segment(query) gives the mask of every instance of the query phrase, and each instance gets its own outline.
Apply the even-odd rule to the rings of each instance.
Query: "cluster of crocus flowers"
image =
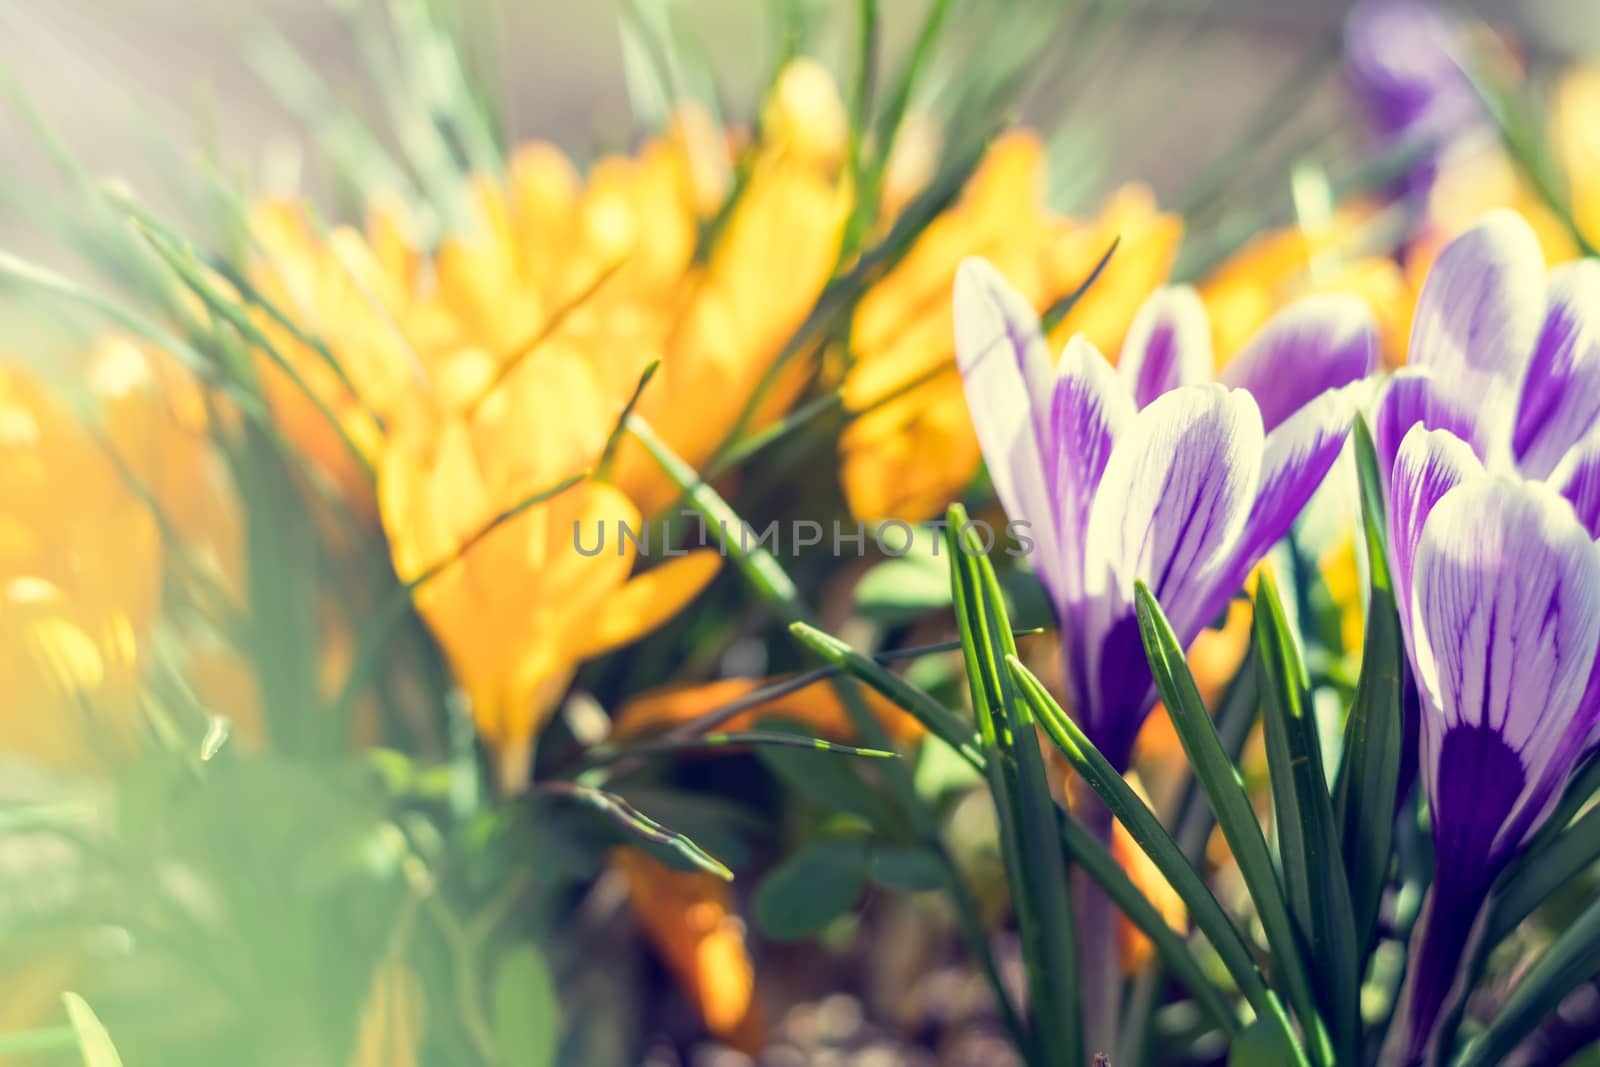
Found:
[[[1116,767],[1127,768],[1139,726],[1157,699],[1132,607],[1135,580],[1147,582],[1186,644],[1219,615],[1251,569],[1285,532],[1339,455],[1357,407],[1350,385],[1366,377],[1374,367],[1376,343],[1370,313],[1356,297],[1333,295],[1307,298],[1278,313],[1215,382],[1208,318],[1196,293],[1184,288],[1161,289],[1140,308],[1115,369],[1085,337],[1073,337],[1054,366],[1030,306],[992,266],[970,259],[957,276],[955,295],[957,355],[974,423],[997,493],[1011,520],[1028,523],[1037,547],[1031,559],[1060,619],[1068,703],[1089,737]]]
[[[1167,277],[1183,230],[1177,217],[1160,212],[1146,189],[1130,186],[1113,195],[1096,221],[1080,221],[1052,213],[1046,205],[1045,147],[1034,133],[1016,129],[992,144],[956,205],[933,222],[898,264],[862,298],[851,325],[850,346],[854,361],[843,383],[844,405],[853,418],[840,439],[841,480],[851,512],[861,518],[918,521],[934,516],[976,475],[980,457],[954,363],[948,292],[959,263],[968,255],[983,254],[1007,274],[1037,312],[1083,286],[1114,241],[1118,251],[1054,334],[1062,338],[1081,331],[1109,351],[1119,345],[1139,301]]]
[[[480,176],[467,185],[464,222],[430,254],[414,246],[397,211],[377,204],[367,236],[342,228],[323,240],[296,208],[268,204],[257,212],[255,286],[321,344],[262,317],[262,326],[296,375],[269,368],[268,389],[284,432],[358,500],[364,462],[376,470],[380,514],[402,581],[462,556],[417,589],[417,601],[469,694],[480,731],[514,778],[551,707],[580,661],[638,637],[677,611],[711,577],[714,557],[670,561],[631,579],[635,544],[617,538],[675,501],[680,490],[632,437],[611,435],[648,367],[656,368],[633,410],[688,464],[702,466],[734,434],[776,416],[797,394],[807,372],[803,361],[777,362],[836,266],[851,197],[844,164],[848,128],[834,85],[820,65],[802,59],[784,69],[764,111],[760,140],[734,164],[735,141],[689,110],[635,156],[602,158],[583,178],[556,148],[536,143],[514,154],[503,181]],[[602,475],[508,517],[478,542],[475,536],[518,502],[603,463]],[[613,541],[599,554],[576,550],[605,531]]]
[[[1594,543],[1600,519],[1600,263],[1585,261],[1556,268],[1547,277],[1536,237],[1520,217],[1499,212],[1443,249],[1421,294],[1408,369],[1392,383],[1380,407],[1379,448],[1389,467],[1390,546],[1403,631],[1422,701],[1421,774],[1432,818],[1436,873],[1425,920],[1419,925],[1401,1013],[1391,1039],[1397,1063],[1418,1060],[1427,1052],[1472,929],[1492,882],[1548,816],[1599,721],[1600,549]]]

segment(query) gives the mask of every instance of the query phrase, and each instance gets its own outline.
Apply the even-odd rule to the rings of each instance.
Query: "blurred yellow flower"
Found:
[[[631,737],[687,723],[783,679],[730,678],[698,685],[676,686],[649,691],[629,701],[616,715],[615,737]],[[857,741],[857,730],[832,684],[824,678],[802,688],[750,707],[717,726],[719,731],[740,731],[755,728],[759,720],[768,716],[802,723],[818,736],[846,743]],[[921,723],[880,694],[863,686],[859,688],[863,700],[894,741],[918,740],[924,733]]]
[[[582,355],[609,396],[625,400],[650,362],[662,362],[638,409],[681,456],[698,467],[724,442],[833,271],[852,195],[841,170],[847,127],[834,85],[820,65],[800,59],[784,70],[767,105],[762,135],[725,219],[703,257],[696,256],[699,238],[731,193],[731,144],[695,112],[681,112],[665,135],[646,144],[636,156],[602,158],[583,180],[555,147],[534,143],[515,153],[503,181],[479,177],[468,188],[468,221],[428,256],[407,235],[402,214],[390,205],[374,206],[366,235],[338,227],[322,240],[295,206],[268,202],[257,209],[252,230],[262,254],[250,275],[258,289],[327,343],[331,361],[263,315],[261,326],[366,459],[376,461],[387,426],[410,396],[432,393],[450,363],[462,357],[504,371],[518,361],[541,362],[562,351]],[[360,465],[306,395],[283,372],[266,369],[268,392],[286,434],[359,501],[362,494]],[[642,512],[651,514],[676,499],[677,490],[631,440],[616,456],[615,482]],[[792,400],[802,380],[797,367],[767,390],[750,426],[776,414]]]
[[[487,355],[457,358],[437,383],[440,406],[418,401],[396,415],[381,459],[378,484],[380,511],[398,574],[408,582],[438,564],[460,558],[417,589],[416,605],[439,639],[468,695],[479,731],[499,759],[502,784],[514,789],[524,779],[535,738],[579,662],[637,639],[679,611],[714,576],[721,559],[710,549],[675,558],[630,579],[637,545],[618,534],[623,524],[638,532],[643,522],[638,508],[615,486],[589,480],[515,514],[473,544],[473,539],[513,506],[594,465],[621,410],[589,360],[575,350],[547,351],[490,388],[497,366]]]
[[[1591,244],[1600,244],[1600,121],[1600,66],[1591,65],[1576,68],[1565,73],[1556,87],[1552,102],[1551,123],[1552,149],[1562,168],[1568,184],[1567,192],[1574,221],[1579,230]]]
[[[154,516],[131,489],[103,444],[51,397],[41,383],[15,366],[0,368],[0,687],[6,694],[0,730],[5,750],[66,768],[94,767],[127,751],[135,743],[140,723],[137,689],[139,656],[159,612],[162,583],[161,539]]]
[[[902,261],[861,300],[852,324],[850,343],[855,361],[843,383],[845,407],[854,417],[841,438],[842,481],[851,512],[861,519],[923,520],[941,511],[978,470],[979,454],[954,361],[950,293],[956,268],[967,255],[986,256],[1041,310],[1083,284],[1114,239],[1120,238],[1117,252],[1092,288],[1051,335],[1056,342],[1082,331],[1106,351],[1116,351],[1140,301],[1168,275],[1182,233],[1179,220],[1159,212],[1150,194],[1137,186],[1116,192],[1094,222],[1077,221],[1050,213],[1045,203],[1045,152],[1033,133],[1017,129],[1003,136],[990,148],[957,204],[929,226]]]
[[[1316,293],[1349,293],[1364,299],[1372,309],[1379,331],[1381,356],[1389,367],[1402,363],[1417,292],[1392,258],[1360,252],[1361,229],[1371,220],[1371,211],[1357,204],[1342,209],[1320,224],[1290,227],[1260,234],[1206,277],[1198,287],[1212,323],[1214,349],[1220,366],[1238,352],[1275,311],[1299,297]]]
[[[233,595],[242,598],[246,589],[243,568],[244,542],[237,497],[213,438],[216,427],[201,383],[168,352],[121,337],[109,337],[97,344],[85,369],[89,391],[100,408],[106,442],[137,486],[147,494],[186,551]]]
[[[613,852],[613,863],[625,876],[633,909],[667,967],[700,1014],[710,1032],[752,1056],[764,1043],[764,1025],[756,994],[755,973],[745,943],[745,925],[734,912],[729,884],[709,873],[675,871],[636,848],[619,848]]]

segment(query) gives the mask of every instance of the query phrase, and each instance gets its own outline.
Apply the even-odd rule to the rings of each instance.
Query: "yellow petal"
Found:
[[[628,643],[653,630],[675,615],[701,592],[719,570],[722,560],[715,550],[705,549],[665,562],[630,580],[608,599],[593,620],[574,620],[573,625],[582,629],[581,655],[586,658]]]
[[[745,926],[733,911],[731,893],[726,882],[706,872],[677,872],[639,850],[625,846],[612,852],[612,864],[625,875],[633,908],[652,943],[702,1017],[709,1031],[752,1055],[764,1045],[764,1027],[756,997],[755,972],[745,945]]]
[[[649,691],[627,702],[616,716],[615,737],[626,738],[689,722],[761,688],[784,681],[783,675],[765,679],[733,678],[700,685],[671,687]],[[803,724],[813,735],[849,744],[857,739],[857,731],[833,684],[825,679],[750,707],[718,726],[717,730],[738,731],[751,729],[764,717],[777,716]],[[918,739],[924,733],[919,722],[877,692],[862,688],[864,701],[895,741]]]

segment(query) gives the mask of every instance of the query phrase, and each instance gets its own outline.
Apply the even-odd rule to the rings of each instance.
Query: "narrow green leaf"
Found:
[[[1570,778],[1560,800],[1544,824],[1524,851],[1524,860],[1529,859],[1549,844],[1567,828],[1578,814],[1600,790],[1600,752],[1586,759]]]
[[[1115,237],[1082,283],[1046,308],[1040,316],[1040,329],[1048,334],[1067,316],[1104,272],[1120,245],[1121,235]]]
[[[1263,709],[1264,727],[1281,862],[1295,920],[1309,950],[1312,981],[1342,1061],[1356,1055],[1358,1046],[1360,951],[1337,827],[1322,761],[1321,747],[1302,660],[1269,571],[1262,569],[1256,598],[1254,627]]]
[[[1228,972],[1258,1015],[1279,1031],[1295,1054],[1295,1064],[1308,1063],[1281,1002],[1268,986],[1247,944],[1203,879],[1155,815],[1054,700],[1034,675],[1014,656],[1007,663],[1037,721],[1072,766],[1096,792],[1181,897],[1196,925],[1212,943]]]
[[[1036,1053],[1043,1063],[1063,1067],[1083,1061],[1083,1041],[1077,955],[1065,866],[1057,838],[1054,806],[1028,705],[1019,699],[1005,661],[1016,652],[1000,588],[989,560],[972,532],[965,509],[956,504],[950,508],[946,530],[958,622],[969,667],[969,683],[991,769],[999,767],[1004,787],[994,795],[1015,905],[1031,997],[1030,1014]]]
[[[1523,976],[1484,1034],[1469,1045],[1458,1063],[1460,1067],[1486,1067],[1504,1062],[1517,1045],[1560,1005],[1567,995],[1600,972],[1600,899],[1593,903],[1548,947]]]
[[[842,760],[817,759],[814,755],[789,748],[761,748],[756,753],[759,760],[793,792],[828,812],[840,812],[858,816],[874,828],[883,828],[894,824],[894,815],[883,792]],[[769,718],[762,721],[765,726],[790,727],[799,737],[808,729],[804,724]]]
[[[686,496],[690,505],[704,517],[710,529],[717,531],[722,544],[751,585],[767,600],[780,608],[787,622],[802,621],[798,590],[774,557],[762,545],[745,546],[739,534],[744,528],[743,521],[733,509],[636,414],[629,414],[624,421],[627,428]]]
[[[789,630],[797,639],[826,661],[849,673],[881,694],[914,717],[925,727],[976,767],[983,758],[972,729],[930,695],[890,672],[873,660],[855,651],[841,641],[805,623],[792,623]]]
[[[77,993],[65,992],[62,996],[71,1028],[75,1032],[85,1067],[122,1067],[122,1061],[105,1028],[88,1004]]]
[[[531,944],[522,944],[510,950],[498,966],[492,990],[492,1022],[495,1042],[503,1067],[552,1067],[557,1061],[560,1042],[560,1011],[554,976],[542,953]]]
[[[1390,865],[1403,733],[1402,689],[1404,657],[1392,582],[1387,563],[1383,483],[1372,438],[1364,419],[1356,420],[1354,435],[1369,572],[1369,595],[1362,665],[1355,698],[1346,721],[1343,758],[1338,775],[1335,796],[1345,869],[1348,873],[1355,934],[1363,962],[1373,941],[1380,901]]]
[[[1181,983],[1190,990],[1201,1009],[1226,1034],[1236,1034],[1240,1025],[1227,1000],[1207,976],[1181,936],[1172,929],[1107,848],[1095,835],[1065,811],[1057,807],[1057,820],[1061,843],[1073,861],[1079,864],[1123,913],[1150,941],[1164,964]]]
[[[1544,847],[1528,853],[1501,879],[1492,899],[1490,915],[1483,944],[1486,951],[1497,945],[1549,897],[1600,859],[1600,808],[1593,808]]]
[[[534,795],[575,802],[605,818],[609,824],[623,833],[630,843],[639,845],[666,862],[692,866],[731,882],[733,874],[725,865],[684,834],[667,828],[633,807],[619,795],[579,784],[567,782],[545,782],[534,786]]]
[[[1289,1001],[1311,1039],[1316,1062],[1333,1063],[1333,1050],[1316,1002],[1288,904],[1250,799],[1216,732],[1185,661],[1183,650],[1153,595],[1142,582],[1135,583],[1135,599],[1139,625],[1155,681],[1195,775],[1204,788],[1240,870],[1274,954],[1275,970],[1287,988]]]
[[[872,871],[870,844],[860,837],[829,837],[810,842],[787,857],[764,877],[752,900],[755,918],[764,934],[776,940],[798,940],[814,937],[837,918],[849,912],[859,900]]]

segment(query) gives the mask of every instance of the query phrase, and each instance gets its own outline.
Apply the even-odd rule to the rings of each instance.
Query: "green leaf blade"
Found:
[[[1317,1062],[1332,1063],[1333,1051],[1319,1011],[1293,919],[1267,844],[1249,797],[1222,744],[1185,660],[1183,650],[1153,595],[1142,582],[1135,583],[1135,602],[1139,625],[1157,686],[1190,764],[1212,804],[1219,825],[1233,853],[1273,951],[1275,963],[1297,1017],[1311,1037]]]
[[[1355,698],[1346,721],[1343,756],[1334,793],[1343,855],[1349,882],[1355,933],[1364,959],[1372,944],[1383,889],[1390,865],[1404,729],[1402,691],[1405,660],[1392,582],[1387,563],[1386,522],[1382,479],[1371,434],[1364,421],[1358,419],[1353,432],[1362,505],[1362,520],[1369,564],[1369,598],[1361,669]]]
[[[1254,628],[1268,758],[1281,860],[1294,917],[1309,949],[1312,981],[1342,1061],[1356,1054],[1359,1037],[1359,949],[1339,834],[1321,758],[1321,745],[1306,686],[1306,671],[1269,572],[1262,570],[1256,600]]]
[[[1249,947],[1193,864],[1188,860],[1158,818],[1053,699],[1034,675],[1014,656],[1007,663],[1037,721],[1073,767],[1095,791],[1181,897],[1195,923],[1215,947],[1225,967],[1259,1017],[1268,1020],[1295,1052],[1296,1064],[1308,1063],[1281,1002],[1266,982]]]

